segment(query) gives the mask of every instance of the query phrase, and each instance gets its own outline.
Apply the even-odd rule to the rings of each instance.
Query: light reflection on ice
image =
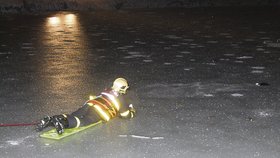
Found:
[[[250,56],[241,56],[239,57],[235,58],[237,59],[252,59],[254,57]]]
[[[259,74],[264,72],[261,70],[254,70],[252,71],[251,72],[251,73],[255,74]]]
[[[254,66],[250,68],[255,69],[257,69],[262,70],[266,68],[262,66]]]
[[[119,135],[119,137],[123,138],[132,137],[130,138],[144,139],[161,140],[165,138],[163,137],[156,136],[154,137],[145,136],[137,135]]]
[[[17,141],[13,141],[11,140],[6,142],[11,145],[19,145],[21,143]]]
[[[231,96],[236,97],[241,97],[245,95],[238,93],[234,93],[232,94],[231,95]]]

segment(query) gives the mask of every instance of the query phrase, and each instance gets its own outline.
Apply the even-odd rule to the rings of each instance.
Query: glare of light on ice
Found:
[[[119,137],[127,137],[127,135],[119,135]]]
[[[255,69],[262,70],[266,68],[262,66],[261,66],[254,66],[250,68]]]
[[[239,57],[235,58],[237,59],[252,59],[254,57],[250,56],[241,56]]]
[[[263,117],[267,117],[272,116],[272,114],[268,112],[264,111],[260,111],[259,114],[259,116]]]
[[[155,137],[144,136],[136,135],[119,135],[119,137],[125,138],[130,137],[140,139],[147,139],[160,140],[165,138],[163,137],[157,137],[159,136]]]
[[[245,63],[243,61],[237,60],[233,62],[237,63]]]
[[[146,62],[150,62],[154,61],[150,59],[146,59],[142,61],[148,63]]]
[[[191,54],[191,52],[187,51],[183,51],[179,53],[183,54]]]
[[[0,52],[0,56],[1,55],[13,54],[11,52]]]
[[[263,73],[263,71],[261,70],[254,70],[250,72],[255,74],[259,73]]]
[[[207,43],[214,44],[218,43],[218,41],[207,41]]]
[[[213,97],[215,95],[211,94],[204,94],[205,97]]]
[[[172,63],[166,62],[165,61],[164,65],[172,65]]]
[[[76,20],[76,15],[74,14],[68,14],[66,15],[65,16],[65,23],[69,25],[71,25],[75,24]]]
[[[13,141],[11,140],[6,142],[9,143],[11,145],[17,145],[21,144],[17,141]]]
[[[227,53],[229,54],[224,54],[224,56],[234,56],[236,54]]]
[[[151,137],[144,136],[132,135],[130,136],[134,138],[147,139],[151,139]]]
[[[262,48],[258,48],[255,50],[260,51],[264,51],[266,50]]]
[[[48,23],[52,26],[56,26],[60,24],[60,18],[56,17],[52,17],[48,18]]]
[[[184,68],[185,71],[189,71],[193,68]]]
[[[236,97],[241,97],[245,95],[237,93],[236,93],[232,93],[234,94],[231,94],[231,96]]]

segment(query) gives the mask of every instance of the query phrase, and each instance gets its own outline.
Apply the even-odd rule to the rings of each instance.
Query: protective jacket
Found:
[[[86,101],[84,105],[76,111],[69,115],[70,114],[63,114],[63,115],[65,122],[64,124],[65,128],[72,128],[76,127],[85,126],[99,121],[102,120],[106,122],[115,117],[126,118],[133,118],[135,115],[135,110],[131,102],[131,99],[128,94],[124,95],[119,95],[119,93],[112,91],[114,90],[109,90],[101,93],[100,95],[90,99],[90,100]]]

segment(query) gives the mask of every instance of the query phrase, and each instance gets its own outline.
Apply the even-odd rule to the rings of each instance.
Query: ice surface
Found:
[[[192,157],[205,158],[214,157],[241,158],[261,157],[280,158],[279,113],[280,84],[279,63],[279,49],[268,44],[276,43],[279,38],[279,10],[227,10],[210,10],[206,9],[189,10],[109,11],[83,13],[75,12],[59,12],[39,15],[6,15],[0,17],[0,110],[0,123],[32,122],[45,116],[72,112],[81,106],[90,94],[96,94],[106,87],[110,87],[113,79],[122,76],[128,79],[132,92],[136,92],[135,101],[137,116],[133,119],[127,120],[115,119],[96,128],[85,131],[61,141],[52,141],[39,138],[33,127],[1,127],[0,147],[1,157],[140,157]],[[56,16],[58,21],[49,19]],[[268,83],[262,86],[255,84]]]

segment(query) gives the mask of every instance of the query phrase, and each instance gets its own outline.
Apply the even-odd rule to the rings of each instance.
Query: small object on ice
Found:
[[[252,117],[248,117],[248,121],[252,122],[253,120],[253,118]]]
[[[268,86],[271,85],[265,82],[260,82],[262,83],[256,83],[256,86]]]

